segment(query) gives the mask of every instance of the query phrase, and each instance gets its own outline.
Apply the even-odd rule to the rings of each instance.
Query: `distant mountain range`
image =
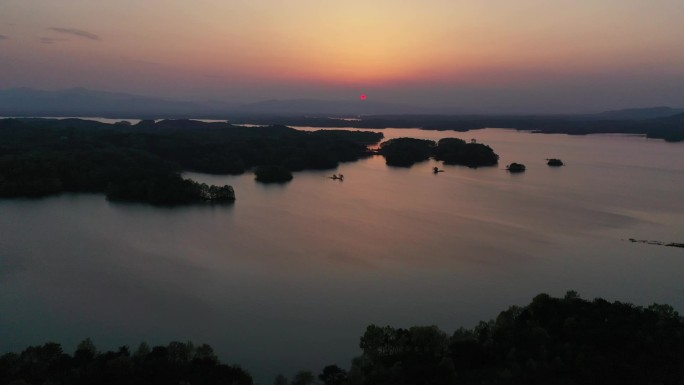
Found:
[[[631,119],[635,120],[646,119],[652,119],[666,117],[684,113],[684,108],[658,107],[651,107],[649,108],[633,108],[609,111],[604,112],[594,115],[595,117],[605,119]]]
[[[0,89],[0,115],[9,116],[94,116],[118,118],[224,118],[234,115],[262,115],[267,114],[283,116],[308,115],[354,116],[376,114],[428,114],[437,112],[437,110],[409,105],[371,101],[338,101],[303,99],[287,100],[270,100],[245,104],[232,104],[217,102],[198,103],[140,96],[131,94],[106,92],[77,88],[53,91],[38,90],[29,88]]]
[[[245,104],[233,104],[218,102],[191,102],[149,97],[131,94],[90,90],[82,88],[48,91],[29,88],[0,89],[0,116],[85,116],[119,118],[202,118],[229,119],[236,116],[258,116],[271,115],[280,117],[297,116],[322,116],[341,117],[377,115],[461,115],[470,112],[464,110],[420,107],[408,104],[394,103],[366,100],[337,101],[306,99],[282,100],[270,100]],[[585,118],[605,120],[629,120],[650,119],[671,116],[684,112],[684,108],[653,107],[649,108],[635,108],[611,111],[590,115],[576,115]]]
[[[53,91],[38,90],[29,88],[13,88],[11,89],[0,90],[0,115],[13,116],[85,116],[124,117],[153,116],[170,113],[185,114],[201,111],[203,107],[195,103],[167,100],[122,93],[116,93],[90,90],[82,88],[77,88]]]
[[[264,113],[282,115],[305,115],[310,114],[323,115],[346,116],[389,114],[428,114],[441,112],[440,110],[399,103],[390,103],[366,100],[338,101],[307,99],[295,99],[293,100],[269,100],[237,106],[235,112],[244,113],[260,114]]]

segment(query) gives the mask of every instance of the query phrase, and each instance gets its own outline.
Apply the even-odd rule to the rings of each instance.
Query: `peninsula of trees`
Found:
[[[647,308],[619,302],[611,302],[598,298],[590,301],[580,298],[576,292],[570,291],[562,299],[543,294],[537,295],[528,306],[513,306],[490,321],[482,321],[472,329],[460,328],[449,335],[435,326],[415,326],[407,329],[385,326],[369,325],[360,340],[361,355],[353,360],[349,369],[329,364],[317,376],[309,370],[298,371],[290,381],[283,375],[277,375],[275,385],[366,385],[549,384],[681,384],[684,379],[684,320],[671,306],[654,304]],[[251,375],[239,367],[220,363],[210,346],[176,342],[151,348],[143,343],[133,352],[126,346],[104,353],[99,352],[88,338],[80,344],[73,355],[65,353],[59,344],[53,343],[29,347],[19,353],[6,353],[0,357],[0,384],[219,384],[251,385]]]
[[[181,177],[181,172],[188,171],[216,174],[240,174],[252,169],[258,183],[287,182],[293,178],[292,172],[308,169],[334,169],[342,162],[352,161],[375,154],[367,146],[379,143],[384,134],[376,132],[336,130],[302,131],[280,125],[257,127],[234,126],[228,123],[209,123],[187,120],[142,121],[137,124],[109,124],[77,119],[0,119],[0,198],[17,197],[39,197],[68,192],[92,192],[105,193],[108,200],[143,202],[161,205],[188,204],[198,202],[233,202],[236,195],[231,186],[207,186]],[[383,142],[378,153],[385,157],[388,165],[405,167],[432,157],[445,163],[472,167],[497,165],[498,157],[489,146],[454,138],[443,139],[438,142],[408,138],[399,138]]]
[[[371,155],[366,146],[380,142],[382,133],[334,130],[309,132],[296,130],[285,126],[250,127],[234,126],[228,123],[208,123],[186,120],[143,121],[135,125],[102,123],[76,119],[0,119],[0,198],[15,197],[38,197],[68,192],[94,192],[105,193],[107,198],[114,201],[133,201],[164,205],[169,205],[208,201],[231,201],[236,198],[230,186],[207,186],[181,177],[182,170],[216,174],[240,174],[260,166],[287,172],[309,169],[325,169],[337,167],[340,162],[351,161]]]

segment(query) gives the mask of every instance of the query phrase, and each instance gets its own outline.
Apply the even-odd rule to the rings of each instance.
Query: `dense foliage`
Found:
[[[255,180],[266,183],[281,183],[289,181],[293,179],[292,173],[284,166],[275,166],[270,165],[266,166],[260,166],[255,169]]]
[[[587,301],[579,298],[576,293],[570,292],[563,298],[553,298],[545,294],[537,295],[529,306],[509,308],[492,321],[482,322],[472,330],[460,329],[450,336],[433,326],[404,329],[370,325],[361,339],[362,356],[354,359],[347,384],[362,385],[404,384],[408,385],[471,384],[681,384],[684,379],[684,319],[668,305],[655,305],[645,308],[619,302],[611,303],[601,299]]]
[[[88,338],[80,344],[73,355],[66,354],[60,345],[55,343],[47,343],[41,346],[30,346],[19,354],[9,353],[0,357],[0,384],[27,385],[54,384],[87,385],[94,384],[139,385],[198,384],[218,384],[249,385],[253,383],[250,374],[239,367],[220,363],[210,346],[206,345],[195,346],[191,343],[172,342],[166,346],[156,346],[151,348],[143,342],[132,354],[127,346],[120,347],[117,351],[99,352]]]
[[[396,138],[381,143],[379,152],[384,156],[388,165],[400,167],[409,167],[418,162],[424,161],[432,157],[447,164],[454,165],[464,165],[469,167],[490,166],[497,164],[499,157],[489,146],[474,142],[467,143],[461,139],[453,138],[447,138],[441,139],[436,145],[434,141],[410,138]]]
[[[143,121],[134,126],[119,124],[114,125],[76,119],[55,120],[51,119],[0,119],[0,197],[36,197],[67,192],[105,192],[108,199],[147,202],[155,204],[176,204],[207,201],[232,201],[228,186],[214,188],[183,179],[179,173],[183,171],[195,171],[207,173],[237,174],[261,165],[281,166],[291,170],[335,168],[339,162],[356,160],[369,154],[366,145],[376,143],[382,138],[382,134],[369,132],[331,131],[303,132],[285,126],[253,127],[233,126],[227,123],[206,123],[188,120],[168,121]]]
[[[445,164],[458,165],[464,165],[469,167],[490,166],[497,165],[499,157],[489,146],[480,143],[472,142],[467,143],[463,140],[455,138],[445,138],[439,140],[434,152],[435,159],[443,161]]]
[[[326,366],[318,376],[307,370],[299,371],[289,380],[280,374],[272,382],[277,385],[437,385],[478,384],[583,384],[684,384],[684,319],[671,306],[655,304],[645,308],[626,303],[607,301],[599,298],[592,301],[582,299],[572,290],[561,299],[540,293],[525,307],[513,306],[488,322],[482,321],[472,329],[461,328],[449,335],[435,326],[415,326],[407,329],[369,325],[360,340],[361,356],[354,359],[349,371],[334,365]],[[203,384],[252,384],[248,373],[238,367],[220,364],[209,345],[196,346],[177,342],[151,348],[144,343],[132,354],[126,346],[114,352],[98,353],[89,338],[80,344],[73,356],[64,353],[60,345],[53,343],[30,347],[19,353],[8,353],[0,357],[0,384]]]
[[[417,139],[411,138],[396,138],[381,143],[379,153],[384,156],[388,165],[400,167],[410,167],[415,163],[429,159],[435,146],[435,142],[430,140]]]
[[[510,164],[509,164],[506,169],[511,173],[520,173],[525,171],[526,170],[526,166],[523,164],[514,162]]]

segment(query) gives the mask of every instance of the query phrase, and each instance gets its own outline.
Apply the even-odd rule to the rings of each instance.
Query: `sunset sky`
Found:
[[[684,0],[351,0],[339,1],[317,0],[128,0],[106,1],[80,0],[0,0],[0,88],[21,87],[52,89],[78,87],[200,101],[252,102],[261,100],[313,98],[333,100],[357,99],[362,92],[372,100],[490,112],[574,112],[662,105],[684,107]]]

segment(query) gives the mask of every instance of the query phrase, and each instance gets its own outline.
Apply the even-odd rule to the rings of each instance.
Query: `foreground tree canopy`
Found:
[[[108,199],[145,202],[156,204],[181,204],[205,201],[230,201],[236,198],[230,186],[206,186],[182,178],[179,172],[186,171],[220,174],[240,174],[253,167],[268,166],[287,171],[335,168],[340,162],[353,161],[368,155],[367,145],[379,142],[383,134],[370,132],[332,131],[305,132],[283,126],[253,127],[233,126],[227,123],[208,123],[187,120],[163,121],[143,121],[136,125],[109,124],[77,119],[0,119],[0,197],[38,197],[67,192],[104,192]]]
[[[210,346],[206,345],[195,346],[191,343],[172,342],[166,346],[150,347],[143,342],[133,353],[125,345],[114,351],[99,353],[89,338],[80,343],[73,355],[66,354],[59,344],[53,343],[29,347],[19,354],[9,353],[0,357],[0,384],[12,384],[16,385],[29,384],[104,384],[120,385],[127,384],[222,384],[249,385],[253,383],[251,376],[241,368],[220,363]]]
[[[435,326],[415,326],[407,329],[369,325],[360,340],[361,355],[353,360],[349,371],[334,365],[327,365],[317,377],[310,371],[293,369],[294,376],[289,380],[281,374],[273,382],[279,385],[385,385],[520,384],[684,384],[684,319],[671,306],[655,304],[645,308],[626,303],[610,302],[600,299],[586,301],[571,291],[560,299],[541,294],[525,307],[513,306],[488,322],[482,321],[472,329],[461,328],[449,335]],[[84,340],[73,355],[65,354],[60,345],[53,343],[30,347],[19,353],[8,353],[0,357],[0,384],[42,384],[51,383],[74,384],[252,384],[252,379],[248,373],[238,367],[219,363],[210,346],[176,342],[152,348],[143,343],[133,353],[125,346],[113,351],[99,354],[91,340]]]
[[[391,166],[404,167],[409,167],[418,162],[424,161],[432,157],[449,165],[462,165],[470,167],[489,166],[497,165],[499,157],[489,146],[474,142],[467,143],[463,140],[456,138],[445,138],[436,143],[430,140],[425,140],[410,138],[396,138],[381,143],[379,152],[386,158],[386,163]]]
[[[404,329],[370,325],[361,339],[362,356],[355,359],[349,372],[349,384],[367,385],[400,384],[412,385],[465,384],[681,384],[684,379],[684,319],[668,305],[655,305],[645,308],[618,302],[611,303],[601,299],[587,301],[579,298],[575,292],[569,292],[564,298],[554,298],[541,293],[526,307],[514,306],[503,312],[493,321],[479,323],[474,329],[460,329],[449,335],[433,326]]]

